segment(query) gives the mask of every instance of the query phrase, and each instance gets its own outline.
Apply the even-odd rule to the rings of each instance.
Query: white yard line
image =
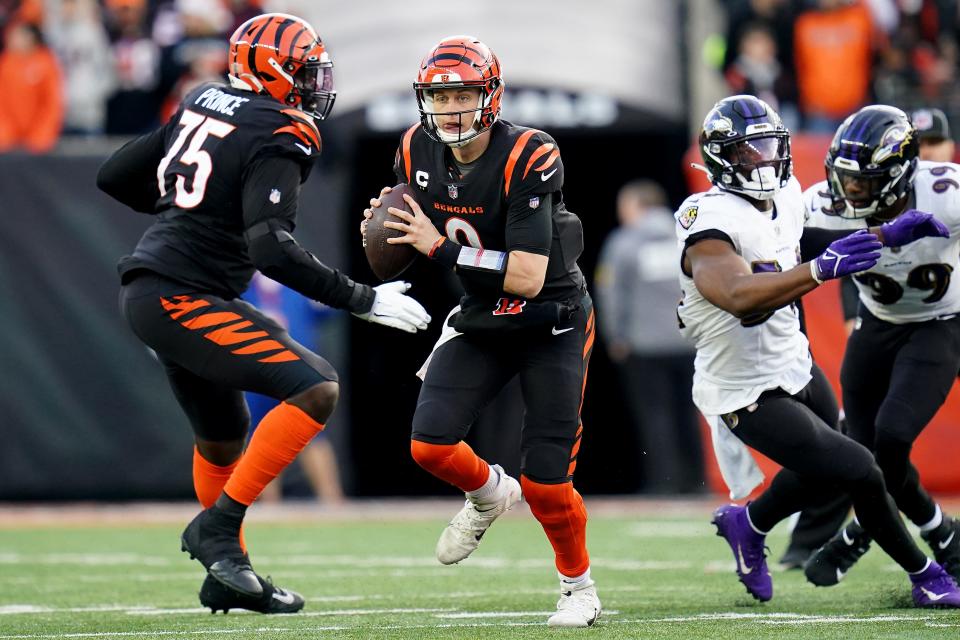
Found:
[[[661,623],[695,623],[716,620],[752,620],[772,624],[805,624],[816,625],[829,624],[905,622],[921,622],[928,626],[955,626],[941,623],[923,617],[890,615],[849,617],[781,613],[759,614],[729,613],[717,613],[655,619],[638,618],[614,620],[602,619],[602,625],[616,625]],[[230,635],[258,633],[280,633],[300,634],[331,631],[347,631],[370,632],[368,627],[341,626],[300,627],[295,628],[277,627],[228,628],[196,630],[167,630],[69,633],[49,634],[20,634],[0,635],[0,640],[30,640],[70,638],[102,638]],[[449,623],[402,625],[377,625],[376,629],[383,631],[397,631],[421,629],[512,627],[545,626],[543,621],[505,621],[500,622]]]

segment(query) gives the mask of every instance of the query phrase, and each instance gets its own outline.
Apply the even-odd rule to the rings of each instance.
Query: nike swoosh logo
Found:
[[[925,588],[921,587],[921,591],[932,601],[938,601],[951,594],[949,592],[940,594],[936,594],[930,591]]]
[[[312,154],[312,148],[310,147],[306,147],[298,143],[294,143],[297,147],[301,149],[308,157]]]
[[[943,541],[937,544],[940,550],[944,550],[952,541],[955,535],[956,531],[952,531],[949,537]]]
[[[738,543],[737,550],[737,558],[739,565],[740,570],[743,575],[748,575],[752,573],[752,569],[748,568],[742,555],[742,551],[740,546]]]
[[[559,330],[555,327],[554,326],[551,330],[552,334],[556,336],[567,332],[573,330],[573,327],[566,328],[561,330]]]
[[[284,604],[291,605],[294,603],[295,599],[293,595],[287,592],[278,589],[273,592],[272,597],[277,600]]]
[[[558,168],[553,169],[555,170],[548,172],[550,173],[545,173],[541,174],[541,179],[544,183],[545,182],[551,178],[558,170]]]

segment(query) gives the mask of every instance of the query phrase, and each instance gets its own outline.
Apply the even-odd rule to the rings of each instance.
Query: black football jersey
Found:
[[[506,252],[517,250],[549,256],[545,283],[536,301],[568,301],[578,299],[586,290],[585,280],[576,262],[583,249],[583,233],[580,218],[565,209],[561,190],[564,178],[563,163],[555,141],[546,133],[499,120],[492,126],[489,147],[462,175],[446,145],[429,138],[418,124],[405,131],[396,155],[395,171],[399,180],[415,188],[419,205],[441,233],[464,246]],[[457,270],[467,295],[464,305],[495,303],[478,283],[472,283],[476,272]]]
[[[306,180],[314,160],[320,153],[320,136],[312,118],[269,97],[235,89],[219,83],[208,83],[196,88],[184,98],[179,109],[162,131],[165,153],[156,170],[160,196],[156,206],[157,214],[154,224],[145,232],[132,255],[122,258],[119,267],[121,275],[138,268],[146,268],[181,282],[228,297],[236,297],[246,289],[255,269],[248,256],[241,196],[246,173],[255,161],[272,156],[289,157],[301,165],[301,181]]]

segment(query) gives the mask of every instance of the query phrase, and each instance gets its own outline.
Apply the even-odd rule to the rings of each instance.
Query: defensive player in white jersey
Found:
[[[870,450],[836,431],[838,404],[823,374],[812,361],[793,302],[826,280],[870,269],[880,259],[881,237],[892,245],[911,237],[942,233],[930,215],[918,213],[878,228],[853,232],[804,231],[804,212],[799,185],[791,176],[789,136],[779,117],[766,103],[752,96],[736,96],[720,101],[706,116],[700,135],[701,154],[714,187],[687,199],[676,214],[678,238],[682,248],[680,281],[684,296],[677,310],[682,330],[696,345],[694,401],[708,419],[721,419],[737,438],[784,466],[764,493],[748,506],[726,505],[714,511],[714,523],[733,551],[740,580],[757,600],[770,600],[773,589],[764,554],[765,535],[776,523],[814,501],[823,492],[842,490],[849,492],[860,520],[882,547],[910,576],[917,607],[960,606],[960,591],[952,578],[916,546],[901,520]]]
[[[918,162],[918,134],[905,112],[890,106],[867,106],[849,117],[838,129],[826,157],[828,180],[810,187],[804,194],[809,226],[857,231],[869,225],[913,215],[915,210],[931,213],[949,230],[949,238],[928,237],[896,249],[883,248],[880,261],[871,269],[853,277],[859,291],[860,311],[848,343],[840,373],[849,435],[872,450],[899,509],[917,526],[939,562],[954,578],[960,580],[960,523],[944,514],[920,484],[918,472],[909,460],[912,444],[944,402],[954,382],[960,359],[960,284],[953,276],[960,263],[960,165],[944,162]],[[810,582],[822,586],[834,585],[869,547],[870,535],[854,520],[810,558],[804,570]]]

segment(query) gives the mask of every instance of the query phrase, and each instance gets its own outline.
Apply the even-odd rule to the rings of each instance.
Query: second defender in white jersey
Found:
[[[869,269],[880,259],[878,233],[886,240],[922,234],[932,218],[921,213],[872,231],[838,232],[803,230],[804,214],[799,186],[791,177],[789,135],[777,114],[766,103],[752,96],[735,96],[719,102],[706,116],[700,135],[701,154],[714,187],[689,199],[677,213],[677,233],[682,249],[681,266],[684,297],[678,310],[682,331],[693,339],[697,349],[694,401],[707,416],[721,419],[729,433],[784,466],[764,493],[748,506],[726,505],[714,511],[714,523],[734,553],[739,580],[757,600],[770,600],[773,589],[764,554],[765,534],[779,521],[814,502],[826,487],[840,486],[852,495],[859,518],[896,562],[912,575],[914,603],[918,606],[960,606],[960,591],[951,577],[922,553],[907,532],[884,485],[882,473],[867,448],[837,432],[837,403],[823,373],[812,363],[793,302],[826,280]],[[813,250],[811,238],[829,244],[821,254]],[[801,264],[805,254],[816,258]]]
[[[872,268],[853,277],[859,292],[860,310],[844,356],[840,380],[849,435],[873,451],[899,509],[918,526],[943,568],[960,580],[960,523],[946,516],[921,485],[919,473],[909,460],[913,443],[945,401],[960,367],[960,285],[955,279],[960,253],[960,166],[950,163],[918,162],[917,132],[904,111],[881,105],[864,108],[851,116],[838,129],[826,158],[828,180],[812,187],[804,194],[809,226],[857,229],[886,220],[890,226],[921,211],[933,215],[943,237],[924,237],[897,249],[883,248],[880,261]],[[853,521],[811,557],[804,570],[810,582],[823,586],[834,585],[869,547],[870,535]]]
[[[960,312],[960,283],[954,277],[960,263],[960,164],[921,162],[917,166],[908,207],[931,214],[949,229],[950,238],[927,238],[896,249],[887,248],[881,249],[881,259],[875,267],[854,277],[861,303],[876,317],[894,324],[926,321]],[[855,230],[869,227],[868,218],[853,218],[841,216],[846,207],[833,197],[826,180],[807,189],[803,195],[808,227]]]

